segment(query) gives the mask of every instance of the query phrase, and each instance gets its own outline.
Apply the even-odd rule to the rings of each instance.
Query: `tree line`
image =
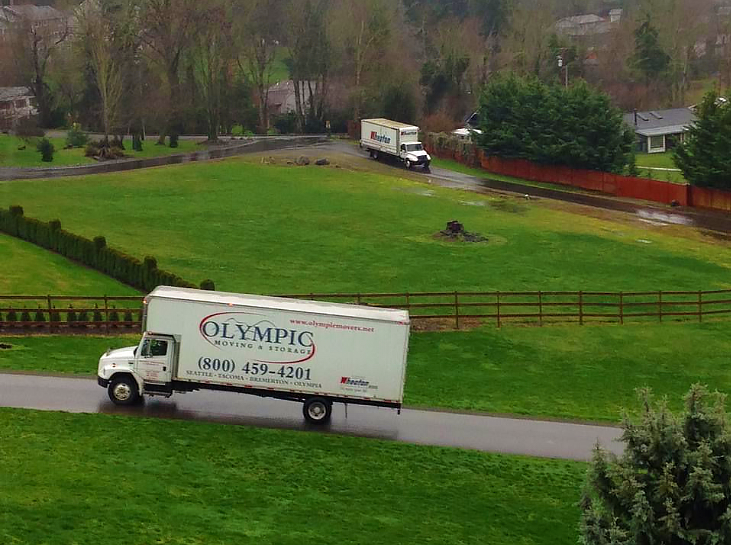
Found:
[[[257,132],[279,130],[320,131],[330,122],[334,130],[344,130],[346,121],[372,115],[425,124],[432,131],[452,127],[477,106],[481,88],[494,73],[511,72],[550,84],[581,79],[609,94],[614,104],[624,109],[683,104],[692,80],[716,73],[721,80],[731,67],[731,45],[715,46],[716,37],[731,34],[731,26],[712,0],[377,0],[88,0],[56,0],[56,6],[69,16],[64,25],[39,26],[28,21],[16,23],[0,42],[0,85],[29,85],[37,99],[42,126],[68,125],[74,122],[109,133],[147,131],[169,136],[185,132],[207,133],[212,140],[238,126]],[[622,8],[622,17],[594,36],[570,36],[555,25],[562,17],[591,13],[606,15],[611,8]],[[291,80],[295,97],[293,113],[272,119],[269,88],[283,80]]]

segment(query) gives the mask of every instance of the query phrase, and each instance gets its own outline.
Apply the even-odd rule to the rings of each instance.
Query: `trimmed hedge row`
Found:
[[[110,276],[126,284],[146,292],[153,290],[156,286],[161,285],[216,290],[213,281],[205,280],[198,286],[170,272],[158,268],[156,259],[148,255],[143,261],[107,246],[104,236],[96,236],[93,240],[62,230],[60,220],[53,220],[46,222],[24,216],[23,207],[15,205],[6,210],[0,208],[0,231],[22,239],[58,253]]]

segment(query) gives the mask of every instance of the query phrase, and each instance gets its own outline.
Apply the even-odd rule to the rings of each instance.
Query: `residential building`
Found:
[[[624,122],[633,129],[637,137],[637,151],[649,153],[661,153],[673,148],[676,143],[685,141],[685,134],[697,118],[690,108],[675,108],[675,109],[644,111],[636,111],[624,114]]]
[[[296,111],[296,103],[295,86],[293,80],[288,80],[279,82],[268,89],[268,107],[270,115],[280,115]],[[303,101],[305,104],[309,104],[310,93],[307,85],[305,83]]]
[[[0,130],[7,131],[12,129],[23,119],[37,115],[38,112],[35,106],[35,98],[31,90],[26,87],[0,87]]]

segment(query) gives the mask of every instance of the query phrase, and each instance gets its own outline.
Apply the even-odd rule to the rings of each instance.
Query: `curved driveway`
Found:
[[[56,377],[21,374],[0,374],[0,406],[19,408],[87,413],[125,414],[134,416],[194,420],[241,425],[338,434],[429,445],[457,447],[484,451],[578,460],[588,460],[596,443],[618,454],[623,448],[617,440],[622,431],[617,428],[588,425],[421,410],[405,409],[400,416],[393,410],[368,407],[335,405],[332,423],[324,428],[304,423],[299,404],[238,394],[204,391],[174,395],[171,399],[150,398],[140,407],[120,408],[110,402],[105,391],[93,379]]]

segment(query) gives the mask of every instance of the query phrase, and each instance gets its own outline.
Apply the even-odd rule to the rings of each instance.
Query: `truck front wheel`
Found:
[[[138,402],[140,398],[139,391],[137,384],[133,378],[129,376],[119,376],[121,377],[116,377],[111,380],[108,387],[108,393],[109,397],[114,404],[123,406],[132,405]]]
[[[412,165],[411,161],[407,159],[406,158],[405,162],[404,162],[406,170],[411,169]]]
[[[332,412],[332,403],[325,398],[317,397],[313,397],[306,399],[303,405],[303,414],[307,422],[320,425],[328,423],[330,421]]]

